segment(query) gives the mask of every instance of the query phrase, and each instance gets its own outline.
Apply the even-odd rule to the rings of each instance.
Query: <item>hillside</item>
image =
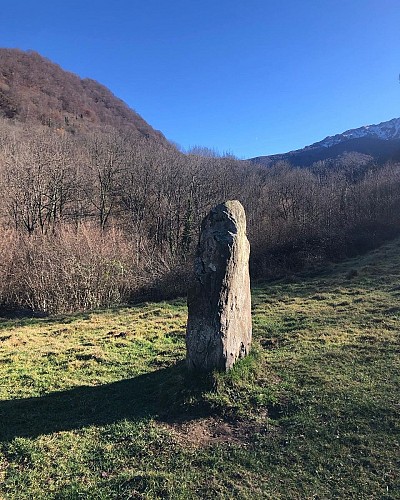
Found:
[[[0,421],[7,424],[0,426],[0,495],[10,499],[113,498],[250,498],[261,499],[336,498],[367,498],[394,499],[400,497],[399,359],[400,341],[399,291],[400,241],[396,241],[360,258],[323,268],[317,273],[289,281],[278,281],[253,289],[254,348],[252,354],[227,374],[215,374],[209,379],[187,378],[184,365],[186,308],[184,300],[142,304],[134,307],[40,319],[1,320],[0,325]]]
[[[365,126],[328,137],[304,148],[286,153],[252,158],[251,162],[262,165],[269,166],[285,160],[294,166],[309,167],[318,162],[327,162],[327,165],[346,166],[350,156],[353,162],[364,163],[376,162],[381,164],[390,161],[400,161],[400,117],[377,125]]]
[[[16,49],[0,49],[0,116],[26,123],[34,124],[38,123],[54,128],[62,128],[73,133],[99,129],[107,126],[111,127],[128,129],[140,136],[150,137],[162,143],[168,143],[161,132],[155,130],[142,118],[122,101],[114,96],[106,87],[91,79],[81,79],[76,75],[67,71],[33,51],[23,51]]]

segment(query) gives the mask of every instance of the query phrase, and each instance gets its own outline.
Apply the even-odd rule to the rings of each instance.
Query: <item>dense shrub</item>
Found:
[[[49,313],[64,311],[84,310],[114,305],[127,300],[135,290],[141,288],[149,278],[140,267],[134,264],[129,246],[125,237],[119,231],[113,230],[103,233],[98,229],[84,226],[78,229],[64,228],[54,234],[28,236],[19,234],[13,230],[3,231],[2,248],[4,257],[0,269],[0,295],[2,302],[13,306],[17,305]]]

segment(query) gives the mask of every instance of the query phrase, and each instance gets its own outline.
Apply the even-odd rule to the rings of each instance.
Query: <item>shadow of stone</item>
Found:
[[[210,414],[210,408],[202,398],[202,393],[210,388],[211,380],[194,377],[188,374],[184,362],[180,362],[175,365],[133,378],[95,387],[84,386],[33,398],[0,401],[0,441],[9,441],[17,437],[32,437],[62,431],[75,430],[92,425],[108,425],[124,419],[135,420],[151,418],[167,422],[187,420]],[[192,402],[187,404],[189,397]]]

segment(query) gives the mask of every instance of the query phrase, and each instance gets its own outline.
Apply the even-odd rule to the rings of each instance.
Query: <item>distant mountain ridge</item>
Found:
[[[94,80],[86,78],[82,79],[73,73],[64,70],[58,65],[52,62],[35,52],[16,49],[0,49],[0,116],[21,122],[30,123],[37,123],[54,128],[60,128],[73,133],[85,132],[95,129],[110,127],[126,129],[139,136],[148,137],[165,144],[169,143],[162,133],[153,129],[143,118],[119,99],[107,88]]]
[[[322,140],[300,149],[281,154],[257,157],[250,159],[252,162],[269,166],[281,161],[287,161],[295,166],[308,167],[319,161],[323,161],[328,160],[338,162],[343,161],[343,157],[347,158],[350,153],[356,158],[358,154],[365,164],[368,156],[371,161],[375,161],[381,163],[389,160],[400,161],[400,118],[395,118],[375,125],[370,125],[348,130],[340,134],[329,136]]]
[[[348,140],[364,138],[367,137],[388,140],[400,139],[400,118],[394,118],[394,119],[375,125],[370,125],[348,130],[341,134],[337,134],[333,136],[329,136],[324,139],[303,149],[308,149],[318,147],[331,147],[335,145]]]

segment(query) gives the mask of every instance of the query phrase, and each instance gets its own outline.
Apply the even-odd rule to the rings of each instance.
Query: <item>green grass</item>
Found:
[[[253,291],[254,352],[236,365],[232,371],[199,378],[187,374],[184,366],[186,307],[182,300],[59,317],[0,321],[0,498],[21,499],[240,498],[309,499],[393,499],[400,498],[400,383],[400,245],[397,241],[365,256],[293,279],[255,287]]]

